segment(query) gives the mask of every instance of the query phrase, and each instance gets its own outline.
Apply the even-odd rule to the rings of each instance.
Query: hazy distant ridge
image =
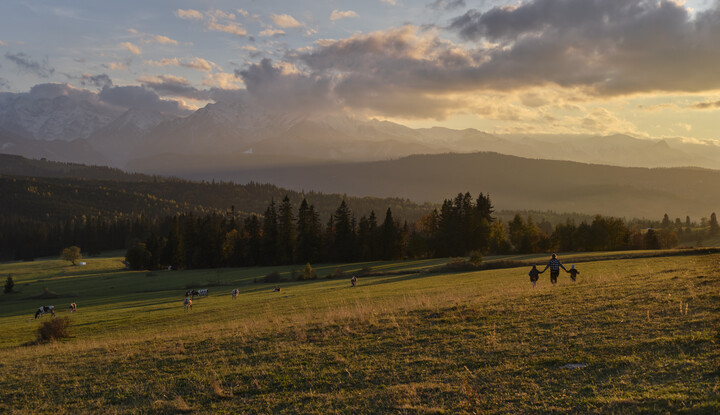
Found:
[[[271,183],[293,189],[312,189],[325,192],[335,192],[358,196],[369,195],[380,197],[396,196],[418,201],[439,202],[450,195],[465,191],[490,193],[493,203],[500,209],[519,209],[548,210],[619,216],[657,218],[668,212],[672,217],[690,215],[696,218],[709,216],[712,211],[720,210],[720,171],[694,168],[633,168],[586,164],[566,161],[531,159],[492,153],[417,155],[396,160],[240,171],[215,172],[214,176],[243,182],[251,180]]]

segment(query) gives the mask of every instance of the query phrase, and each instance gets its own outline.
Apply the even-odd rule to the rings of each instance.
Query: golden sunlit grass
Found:
[[[0,353],[0,412],[163,413],[528,413],[533,412],[625,413],[672,412],[715,413],[720,409],[719,333],[720,321],[720,255],[700,255],[599,261],[576,264],[581,273],[575,285],[562,273],[558,286],[550,286],[546,273],[532,290],[526,268],[447,274],[429,273],[364,277],[354,289],[347,279],[284,283],[281,293],[271,293],[271,285],[251,283],[256,276],[266,275],[271,269],[216,270],[159,273],[155,276],[116,270],[115,258],[102,259],[86,272],[50,261],[0,266],[0,275],[11,271],[28,291],[0,301],[0,330],[4,333]],[[27,317],[41,303],[21,298],[44,285],[62,296],[75,291],[75,297],[62,297],[55,305],[67,316],[60,301],[77,301],[79,308],[72,316],[71,338],[41,345],[22,346],[33,337],[38,324]],[[228,283],[212,288],[210,297],[195,300],[193,311],[185,314],[182,305],[184,287],[191,281]],[[408,262],[372,264],[373,268],[414,269],[427,264]],[[242,290],[236,301],[229,296],[232,287]],[[364,265],[348,265],[346,269],[361,269]]]

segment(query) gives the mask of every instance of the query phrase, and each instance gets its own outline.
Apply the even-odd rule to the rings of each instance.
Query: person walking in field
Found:
[[[356,276],[352,276],[351,281],[351,287],[356,287],[357,283],[357,278]]]
[[[576,269],[574,264],[570,266],[572,267],[571,268],[569,272],[571,277],[572,282],[576,282],[576,277],[580,272]]]
[[[537,269],[535,264],[534,264],[528,275],[530,276],[530,280],[532,284],[532,285],[534,289],[539,278],[539,274],[542,273]]]
[[[550,275],[552,284],[556,284],[559,273],[560,267],[567,272],[568,271],[561,263],[557,258],[556,254],[554,252],[550,260],[545,268],[541,273],[550,268],[551,273]]]

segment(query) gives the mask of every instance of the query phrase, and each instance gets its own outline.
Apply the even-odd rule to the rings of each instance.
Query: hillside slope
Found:
[[[565,161],[530,159],[491,153],[419,155],[388,161],[265,169],[248,171],[212,172],[214,178],[244,182],[265,182],[292,189],[313,189],[324,192],[341,192],[356,196],[401,197],[420,202],[440,202],[451,195],[466,191],[490,193],[495,206],[501,209],[532,209],[632,217],[661,217],[666,212],[672,217],[706,217],[720,206],[720,171],[694,168],[634,168],[587,164]]]

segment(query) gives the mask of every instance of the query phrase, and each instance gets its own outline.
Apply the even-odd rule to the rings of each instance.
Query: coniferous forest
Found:
[[[84,174],[96,172],[96,167],[9,158],[17,164],[14,170],[38,172],[39,176],[0,175],[0,260],[31,260],[38,257],[57,256],[65,247],[78,246],[89,256],[112,250],[126,250],[133,266],[140,268],[193,268],[381,260],[520,253],[653,249],[702,244],[703,239],[720,234],[715,213],[697,223],[689,219],[635,220],[552,212],[496,213],[489,196],[481,193],[474,199],[470,193],[459,194],[439,205],[421,204],[398,198],[349,197],[344,195],[289,191],[272,185],[253,183],[242,185],[226,182],[194,182],[177,179],[128,174],[110,169],[100,169],[93,180],[73,177],[78,169]]]
[[[381,217],[372,212],[357,219],[344,200],[324,222],[312,204],[304,200],[295,207],[286,196],[280,203],[271,202],[262,216],[253,215],[240,219],[234,211],[200,216],[185,214],[165,218],[146,239],[136,241],[127,252],[127,260],[134,269],[152,269],[170,266],[176,269],[315,263],[320,262],[343,262],[462,256],[493,254],[534,253],[554,251],[596,251],[669,248],[679,244],[678,234],[696,236],[689,228],[693,224],[670,222],[667,216],[658,228],[642,228],[640,224],[629,226],[622,220],[598,215],[590,222],[558,224],[550,233],[541,230],[531,217],[524,218],[518,214],[507,225],[493,216],[494,208],[489,196],[482,193],[475,199],[469,192],[445,200],[440,209],[435,209],[413,223],[394,217],[390,207]],[[718,227],[714,213],[710,220],[710,232]]]

